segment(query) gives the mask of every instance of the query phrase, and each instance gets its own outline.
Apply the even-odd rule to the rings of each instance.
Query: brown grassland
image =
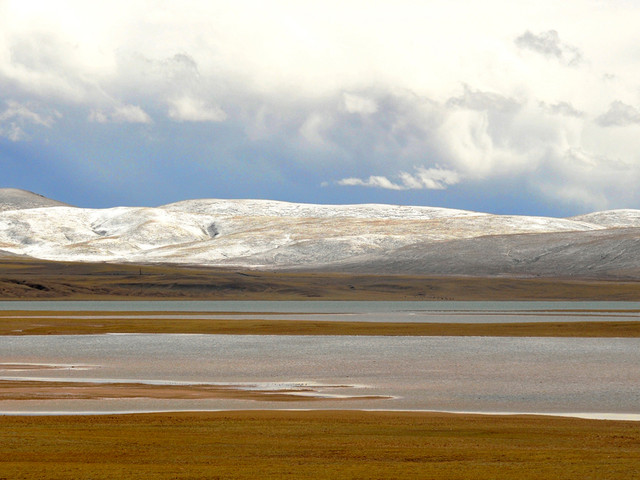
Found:
[[[637,423],[526,416],[511,417],[417,413],[339,411],[290,412],[285,411],[247,411],[101,416],[0,417],[0,479],[42,478],[53,479],[210,479],[303,478],[326,479],[351,478],[368,479],[395,478],[426,479],[631,479],[640,477],[640,430]]]
[[[255,300],[545,300],[640,300],[640,282],[633,280],[572,279],[493,277],[450,277],[383,275],[353,275],[341,273],[300,273],[249,271],[196,267],[172,266],[150,266],[56,262],[22,259],[0,259],[0,298],[4,300],[45,299],[85,300],[96,299],[137,299],[160,298],[164,299]]]

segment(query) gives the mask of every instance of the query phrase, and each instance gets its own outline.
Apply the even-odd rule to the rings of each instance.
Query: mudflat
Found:
[[[320,411],[251,411],[148,414],[96,416],[0,416],[0,478],[79,479],[137,478],[142,479],[348,478],[549,479],[579,479],[590,478],[627,479],[640,477],[640,429],[637,422],[618,422],[532,416],[488,416],[398,412]]]
[[[42,311],[30,315],[19,312],[0,312],[0,335],[96,334],[117,333],[170,333],[256,335],[383,335],[406,336],[504,336],[527,337],[640,337],[640,321],[600,321],[501,323],[416,323],[295,320],[295,313],[291,320],[253,319],[239,319],[157,318],[145,318],[138,312],[118,312],[118,318],[77,318],[79,312],[50,312]]]

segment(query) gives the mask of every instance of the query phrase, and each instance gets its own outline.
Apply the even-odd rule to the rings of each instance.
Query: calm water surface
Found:
[[[248,383],[257,382],[307,382],[315,384],[350,386],[341,389],[323,388],[326,393],[340,392],[352,395],[387,395],[395,398],[382,400],[327,400],[285,403],[238,400],[181,400],[1,401],[0,412],[69,411],[126,411],[196,409],[299,408],[353,408],[546,413],[580,412],[640,414],[640,339],[497,338],[493,337],[404,337],[177,335],[136,335],[18,336],[0,337],[0,363],[40,363],[93,366],[89,369],[9,371],[0,369],[0,377],[92,379],[103,381],[212,382]]]
[[[254,319],[258,318],[330,321],[455,323],[491,323],[605,321],[640,320],[640,302],[403,302],[327,301],[21,301],[17,302],[0,302],[0,310],[67,311],[90,311],[97,312],[89,318],[106,318],[107,312],[125,311],[154,312],[158,317],[169,318]],[[179,315],[172,315],[172,312],[183,312]],[[243,312],[242,316],[229,314]]]
[[[354,313],[443,311],[448,312],[459,311],[485,312],[565,310],[640,310],[640,302],[559,301],[384,301],[377,302],[373,301],[159,301],[0,301],[0,310],[4,310],[113,311],[156,311],[169,312],[173,311],[196,312],[261,312],[284,313]]]

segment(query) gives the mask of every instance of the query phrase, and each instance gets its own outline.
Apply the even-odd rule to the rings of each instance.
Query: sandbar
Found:
[[[120,312],[117,318],[79,318],[72,312],[40,313],[36,318],[28,314],[20,315],[12,311],[12,315],[0,316],[0,335],[53,335],[135,333],[265,335],[376,335],[399,336],[501,336],[524,337],[604,337],[610,338],[623,337],[640,337],[640,321],[633,320],[550,322],[497,323],[421,323],[296,320],[293,314],[291,320],[255,319],[236,318],[231,319],[173,318],[145,318],[135,313]]]
[[[292,388],[275,388],[263,389],[254,385],[190,384],[158,384],[139,382],[101,382],[79,381],[51,381],[20,379],[0,379],[0,400],[79,400],[118,399],[136,398],[159,399],[231,399],[265,401],[303,401],[326,400],[371,400],[392,398],[387,396],[369,395],[329,394],[312,385],[305,385]],[[333,386],[337,388],[348,386]]]

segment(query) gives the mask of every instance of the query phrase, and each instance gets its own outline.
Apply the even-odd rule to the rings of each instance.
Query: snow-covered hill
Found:
[[[595,213],[569,219],[497,215],[441,208],[381,205],[316,205],[257,200],[189,200],[155,208],[121,207],[106,209],[87,209],[64,206],[27,192],[0,189],[0,205],[8,205],[0,213],[0,252],[51,260],[197,264],[257,268],[314,269],[395,273],[577,275],[640,276],[640,235],[640,211],[634,210]]]
[[[573,217],[572,220],[586,222],[607,227],[636,227],[640,226],[640,210],[622,209],[618,210],[612,210],[592,213]]]

